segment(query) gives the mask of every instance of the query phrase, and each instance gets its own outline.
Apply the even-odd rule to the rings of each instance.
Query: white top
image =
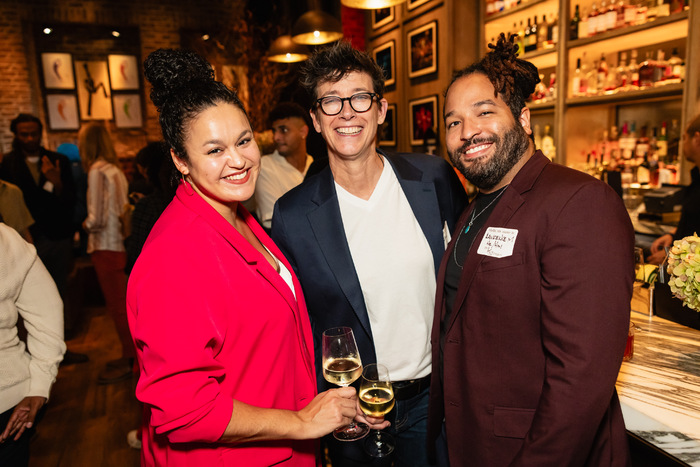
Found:
[[[66,349],[63,339],[63,305],[54,281],[38,257],[34,246],[24,241],[14,229],[0,222],[0,350],[0,413],[7,411],[28,396],[40,396],[48,398],[51,385],[55,380],[59,364]],[[27,332],[27,349],[17,334],[17,322],[20,315],[24,321]]]
[[[277,200],[288,191],[300,184],[304,179],[309,167],[313,161],[312,157],[307,154],[305,167],[302,173],[289,163],[285,157],[280,155],[276,149],[273,153],[262,157],[260,164],[260,172],[257,181],[254,195],[256,206],[256,213],[259,220],[263,227],[270,229],[274,205]]]
[[[276,262],[279,268],[279,274],[284,281],[290,289],[296,300],[296,295],[294,287],[292,274],[289,270],[262,242],[260,242],[262,245],[272,257]]]
[[[125,251],[120,217],[125,206],[128,202],[128,183],[125,176],[119,167],[98,158],[91,166],[88,173],[87,205],[88,215],[85,221],[85,226],[89,233],[87,248],[87,252],[91,253],[96,250]]]
[[[382,173],[369,200],[364,200],[351,194],[336,184],[341,215],[353,262],[360,282],[370,321],[378,363],[386,365],[392,379],[398,381],[418,378],[428,375],[431,370],[431,350],[430,339],[434,310],[436,283],[433,257],[430,247],[389,162],[385,159]]]

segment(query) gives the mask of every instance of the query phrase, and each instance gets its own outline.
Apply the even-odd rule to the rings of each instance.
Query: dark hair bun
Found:
[[[158,49],[150,54],[144,62],[144,71],[146,79],[152,84],[151,99],[156,107],[160,108],[175,95],[181,93],[184,89],[197,84],[214,80],[214,72],[210,64],[204,59],[194,52],[178,49]]]

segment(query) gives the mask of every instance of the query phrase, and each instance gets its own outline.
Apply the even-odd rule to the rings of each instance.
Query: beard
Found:
[[[490,190],[499,184],[510,170],[521,160],[529,146],[529,137],[522,126],[516,121],[502,136],[494,135],[487,137],[476,137],[467,141],[455,151],[450,151],[450,157],[453,163],[466,179],[482,191]],[[465,163],[460,157],[470,146],[485,143],[493,143],[495,151],[492,157],[480,159]]]

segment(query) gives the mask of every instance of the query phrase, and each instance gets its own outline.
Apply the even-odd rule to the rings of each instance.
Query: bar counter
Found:
[[[643,440],[688,465],[700,467],[700,331],[686,327],[656,316],[651,317],[633,310],[631,317],[635,325],[634,356],[629,362],[623,362],[618,378],[617,386],[627,430]]]

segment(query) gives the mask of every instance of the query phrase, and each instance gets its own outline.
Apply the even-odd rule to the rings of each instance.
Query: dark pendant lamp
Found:
[[[377,9],[389,7],[397,5],[405,2],[407,0],[341,0],[341,4],[348,7],[359,9]]]
[[[342,26],[340,22],[334,17],[320,10],[312,10],[303,14],[295,23],[292,29],[292,40],[297,43],[301,44],[314,45],[324,44],[336,41],[343,37]]]
[[[291,63],[305,61],[308,57],[310,52],[307,46],[293,42],[290,35],[283,35],[274,40],[268,52],[267,60],[280,63]]]

